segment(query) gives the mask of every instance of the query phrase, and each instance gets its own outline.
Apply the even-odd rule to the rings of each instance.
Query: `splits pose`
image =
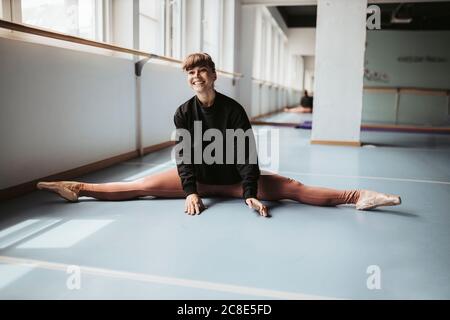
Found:
[[[358,210],[367,210],[382,206],[392,206],[401,204],[401,197],[368,190],[338,190],[319,187],[307,186],[295,180],[275,174],[264,175],[260,173],[258,162],[249,161],[252,147],[250,140],[245,144],[246,152],[245,161],[226,162],[194,161],[177,161],[177,167],[130,182],[118,182],[94,184],[74,181],[42,182],[37,183],[38,189],[54,192],[74,203],[80,196],[87,196],[102,200],[125,200],[148,196],[167,198],[185,198],[185,212],[190,215],[198,214],[205,209],[201,197],[220,197],[243,198],[248,206],[256,210],[261,216],[268,217],[268,209],[260,200],[270,201],[288,199],[307,204],[322,206],[333,206],[341,204],[354,204]],[[210,56],[204,53],[197,53],[187,56],[182,67],[187,73],[187,80],[196,95],[180,106],[175,113],[174,120],[176,128],[195,135],[195,133],[204,134],[209,128],[225,136],[228,129],[247,131],[252,128],[243,107],[234,100],[214,90],[214,83],[217,78],[215,65]],[[201,124],[202,131],[198,132],[195,124]],[[200,151],[209,147],[204,141]],[[179,156],[185,155],[187,150],[183,149]],[[226,140],[225,145],[231,141]]]

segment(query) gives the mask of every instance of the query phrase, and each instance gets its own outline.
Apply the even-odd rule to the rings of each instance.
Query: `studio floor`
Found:
[[[290,201],[268,202],[272,218],[260,217],[239,199],[204,199],[208,209],[198,216],[184,214],[184,199],[144,199],[114,202],[83,198],[77,203],[69,203],[53,194],[38,191],[0,203],[0,299],[450,299],[450,135],[377,132],[361,132],[362,148],[310,145],[310,130],[279,127],[279,160],[273,162],[280,174],[294,178],[306,184],[343,189],[368,189],[401,195],[403,203],[399,206],[359,212],[351,206],[315,207]],[[75,179],[88,182],[128,181],[173,167],[169,148]],[[254,126],[257,133],[269,127]]]

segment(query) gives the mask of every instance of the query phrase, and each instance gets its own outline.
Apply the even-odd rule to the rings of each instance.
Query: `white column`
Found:
[[[360,132],[362,105],[364,56],[366,32],[366,16],[367,0],[347,0],[343,1],[327,0],[318,0],[317,28],[316,33],[315,79],[313,124],[311,143],[360,145]]]

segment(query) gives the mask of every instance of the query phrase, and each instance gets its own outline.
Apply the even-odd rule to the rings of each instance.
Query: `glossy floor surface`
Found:
[[[205,199],[208,209],[198,216],[189,216],[184,213],[184,199],[152,199],[112,202],[83,198],[77,203],[68,203],[53,194],[40,191],[0,203],[0,299],[300,299],[305,298],[370,299],[429,298],[450,299],[450,135],[363,132],[361,139],[365,144],[362,148],[309,145],[310,131],[290,128],[276,128],[257,126],[258,135],[278,135],[279,153],[271,158],[270,168],[307,184],[344,189],[370,189],[402,195],[403,204],[399,206],[364,212],[355,210],[352,206],[318,207],[287,201],[267,203],[273,218],[261,218],[238,199]],[[78,178],[88,182],[128,181],[172,167],[169,148]]]

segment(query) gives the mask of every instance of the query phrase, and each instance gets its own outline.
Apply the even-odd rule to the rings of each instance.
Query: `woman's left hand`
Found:
[[[269,213],[268,212],[268,208],[258,200],[255,198],[247,198],[245,201],[247,205],[251,208],[256,210],[261,216],[266,217],[270,217]]]

